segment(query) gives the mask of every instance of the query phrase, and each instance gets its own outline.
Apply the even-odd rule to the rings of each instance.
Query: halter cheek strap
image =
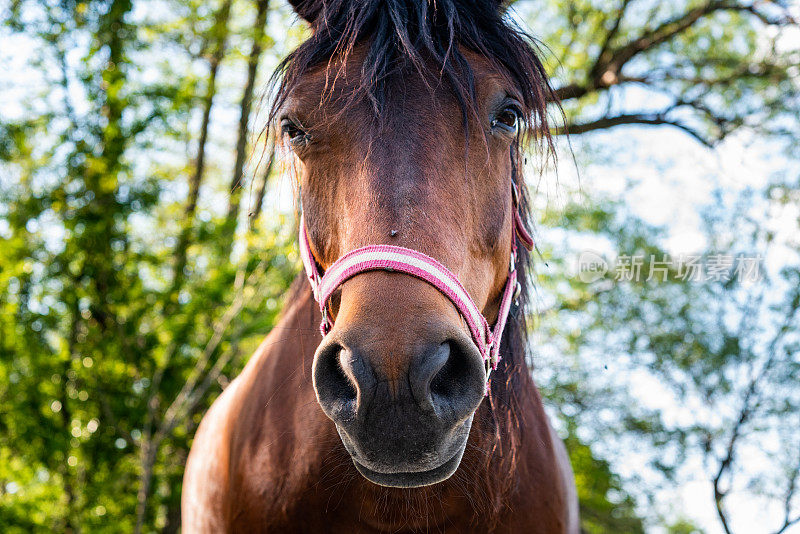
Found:
[[[486,366],[487,379],[500,360],[499,350],[503,333],[513,300],[518,296],[519,287],[516,268],[516,238],[528,249],[533,248],[533,242],[524,225],[518,209],[518,195],[514,184],[513,191],[515,217],[508,276],[502,294],[497,321],[492,328],[455,274],[433,258],[413,249],[389,245],[370,245],[349,252],[337,260],[321,275],[310,246],[303,214],[301,214],[299,238],[301,258],[315,299],[319,304],[322,315],[320,329],[323,336],[327,335],[333,326],[333,321],[328,312],[328,302],[332,293],[348,279],[363,272],[381,270],[404,273],[418,278],[432,285],[449,299],[463,317],[470,331],[472,338],[483,358]]]

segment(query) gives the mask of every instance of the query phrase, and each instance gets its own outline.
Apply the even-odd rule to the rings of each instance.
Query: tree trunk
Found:
[[[269,149],[270,153],[267,164],[260,180],[258,190],[255,197],[256,204],[248,214],[249,226],[252,228],[259,216],[263,206],[263,201],[267,185],[274,166],[276,154],[276,148],[275,143],[272,143]]]
[[[210,116],[216,91],[216,78],[219,67],[224,56],[228,31],[228,20],[230,15],[232,0],[225,0],[216,16],[212,32],[213,51],[209,60],[209,72],[206,93],[203,99],[203,114],[201,124],[197,155],[193,173],[189,181],[189,192],[184,212],[183,226],[175,249],[174,270],[172,289],[172,299],[177,301],[176,295],[183,283],[189,243],[201,185],[205,168],[205,155],[210,123]]]
[[[179,292],[184,282],[185,276],[184,271],[187,261],[187,250],[189,246],[201,184],[203,179],[205,168],[206,147],[210,128],[210,117],[216,90],[216,79],[219,67],[224,57],[229,30],[228,25],[233,0],[224,0],[216,14],[214,24],[210,32],[209,40],[211,48],[206,91],[202,100],[203,110],[197,154],[193,172],[189,180],[189,191],[185,207],[183,224],[174,253],[174,270],[168,305],[165,314],[170,314],[177,305]],[[136,519],[135,533],[141,533],[147,518],[147,507],[152,482],[154,466],[163,436],[146,436],[141,445],[139,487],[137,494]]]
[[[240,114],[236,152],[236,157],[229,189],[230,195],[227,216],[223,231],[229,235],[233,234],[235,229],[237,216],[240,208],[243,174],[246,157],[247,142],[249,133],[249,121],[259,61],[263,50],[263,41],[265,34],[265,27],[269,6],[269,0],[257,0],[257,13],[253,28],[253,39],[250,53],[248,58],[247,79],[242,95],[240,106]]]

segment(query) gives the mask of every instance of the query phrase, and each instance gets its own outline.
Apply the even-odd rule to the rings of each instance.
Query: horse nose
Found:
[[[394,354],[381,350],[380,344],[371,341],[363,343],[351,340],[347,343],[333,339],[323,341],[317,352],[314,364],[313,381],[319,402],[325,413],[338,424],[366,417],[371,405],[385,406],[389,404],[414,408],[416,413],[434,419],[446,426],[461,422],[473,412],[483,397],[485,382],[485,371],[479,351],[467,335],[453,335],[444,340],[422,343],[410,354]]]

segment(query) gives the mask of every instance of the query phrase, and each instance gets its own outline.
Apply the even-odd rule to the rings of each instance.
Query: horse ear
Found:
[[[319,14],[323,6],[323,2],[312,0],[288,0],[297,14],[299,16],[309,23],[313,25]]]
[[[489,2],[496,11],[502,14],[506,11],[510,4],[512,0],[489,0]]]

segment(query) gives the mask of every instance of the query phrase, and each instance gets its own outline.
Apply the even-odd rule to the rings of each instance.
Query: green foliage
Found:
[[[565,247],[563,233],[554,250],[541,243],[550,269],[538,277],[554,306],[540,315],[536,330],[559,351],[539,367],[549,374],[544,393],[567,426],[585,443],[593,443],[594,453],[623,462],[627,454],[647,458],[647,471],[628,479],[627,492],[635,489],[639,506],[653,506],[652,515],[662,514],[653,500],[659,487],[670,488],[682,481],[692,460],[705,466],[700,474],[715,490],[708,500],[720,508],[719,515],[730,521],[728,500],[746,487],[774,506],[785,506],[786,521],[794,520],[798,463],[796,449],[800,439],[796,424],[800,403],[796,386],[800,377],[798,333],[800,329],[800,265],[797,261],[797,241],[776,239],[762,213],[779,213],[783,208],[761,192],[746,191],[736,198],[722,196],[702,213],[708,246],[698,258],[707,268],[718,256],[732,259],[728,276],[683,277],[679,261],[661,277],[649,279],[648,265],[667,254],[660,245],[665,229],[649,226],[613,202],[597,203],[583,199],[550,216],[557,218],[556,227],[575,235],[591,234],[617,254],[646,258],[640,278],[622,280],[609,256],[610,271],[597,279],[581,280],[569,263],[579,251]],[[754,278],[735,273],[737,258],[757,258]],[[670,527],[674,532],[693,531],[696,527],[680,521]],[[778,530],[781,525],[776,521],[764,527]]]
[[[178,5],[181,16],[164,21],[141,19],[130,1],[54,3],[45,7],[17,1],[5,23],[8,37],[24,37],[34,44],[31,62],[42,75],[41,94],[32,95],[21,121],[3,121],[0,130],[3,175],[0,206],[0,414],[0,523],[5,531],[133,531],[139,513],[146,529],[175,529],[181,474],[192,435],[202,413],[275,321],[283,294],[296,271],[291,220],[276,214],[234,235],[212,205],[201,205],[185,246],[187,258],[178,284],[175,277],[176,236],[188,214],[177,190],[197,164],[175,148],[199,138],[190,122],[203,82],[203,49],[211,31],[198,28],[209,16],[199,4]],[[141,492],[145,481],[143,451],[155,448],[152,491]],[[219,183],[222,171],[213,164],[200,179]],[[191,378],[200,378],[187,399],[179,394]],[[165,426],[166,408],[174,404],[169,426]],[[236,321],[225,317],[234,308]],[[214,370],[213,363],[228,362]]]
[[[567,115],[566,128],[573,134],[624,125],[674,125],[706,144],[714,144],[739,128],[746,127],[763,135],[774,135],[796,147],[800,77],[796,67],[800,62],[800,47],[796,46],[797,14],[790,2],[754,2],[691,0],[664,2],[645,0],[582,0],[566,2],[515,2],[514,6],[545,45],[557,80],[556,88]]]
[[[608,462],[597,458],[593,454],[590,447],[580,442],[572,431],[565,441],[575,476],[581,514],[581,529],[588,534],[607,534],[621,532],[633,534],[644,533],[644,526],[635,509],[635,501],[623,488],[618,477],[611,469]]]
[[[679,520],[674,523],[668,526],[667,531],[670,534],[702,534],[703,531],[699,529],[693,524],[686,520]]]

